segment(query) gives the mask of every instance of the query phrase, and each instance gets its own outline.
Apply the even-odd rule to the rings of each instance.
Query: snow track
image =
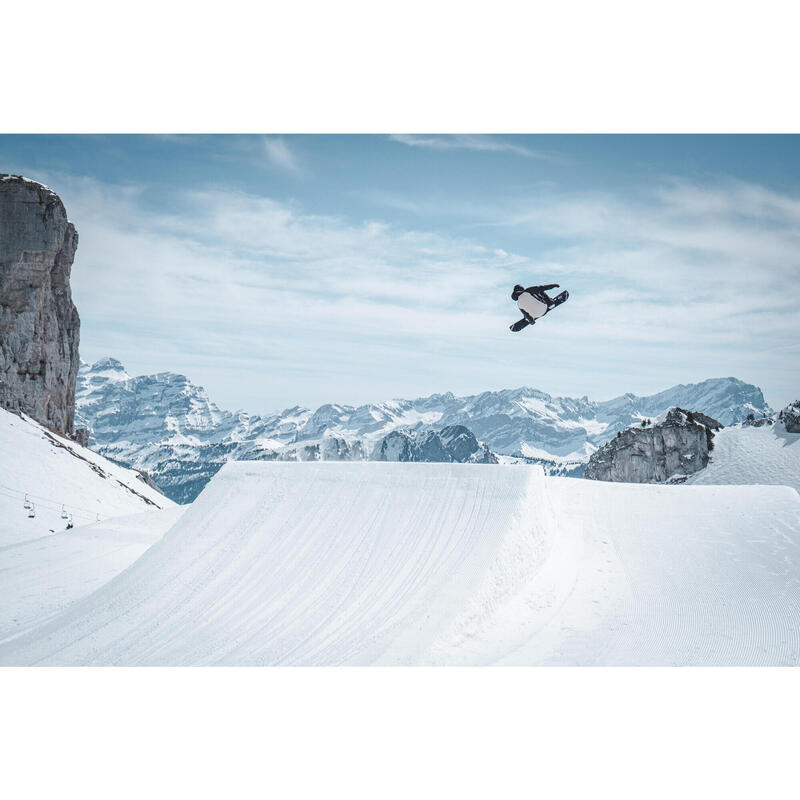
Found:
[[[625,485],[545,477],[539,467],[448,464],[239,462],[226,465],[174,526],[127,570],[43,624],[0,646],[0,664],[293,664],[797,664],[800,660],[800,498],[792,488],[773,486],[718,487]]]

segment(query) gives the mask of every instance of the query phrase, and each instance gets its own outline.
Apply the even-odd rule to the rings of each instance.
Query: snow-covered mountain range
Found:
[[[211,401],[205,390],[182,375],[169,373],[131,377],[114,358],[106,358],[91,365],[83,363],[78,376],[76,425],[92,430],[91,446],[103,455],[149,473],[168,496],[179,502],[190,502],[223,464],[231,460],[345,460],[378,459],[387,452],[386,436],[397,430],[414,435],[451,426],[464,426],[500,460],[518,459],[543,464],[553,475],[579,472],[591,452],[631,424],[645,417],[653,417],[676,405],[701,411],[728,425],[741,421],[751,413],[760,416],[772,414],[759,388],[734,378],[711,379],[697,384],[679,385],[645,398],[629,394],[601,403],[584,398],[556,397],[529,387],[458,397],[448,392],[410,400],[398,399],[358,407],[328,403],[314,410],[298,406],[264,416],[223,410]]]

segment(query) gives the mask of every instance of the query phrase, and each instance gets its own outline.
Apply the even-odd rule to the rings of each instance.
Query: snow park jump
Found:
[[[0,650],[3,665],[209,665],[728,664],[796,664],[800,647],[800,541],[797,536],[800,498],[794,489],[778,486],[666,486],[615,484],[548,477],[536,466],[402,463],[242,462],[227,464],[163,536],[123,572],[54,615],[52,607],[20,634],[5,634]]]

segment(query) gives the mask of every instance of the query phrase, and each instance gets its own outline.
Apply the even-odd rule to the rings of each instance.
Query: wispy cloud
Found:
[[[155,212],[146,205],[141,187],[121,187],[82,178],[38,175],[57,187],[82,238],[73,273],[73,291],[82,319],[82,353],[89,360],[111,351],[135,370],[190,370],[224,404],[257,410],[304,401],[371,399],[403,393],[425,393],[419,375],[436,382],[436,358],[421,364],[427,349],[462,352],[488,334],[506,333],[501,309],[516,257],[471,241],[370,221],[355,223],[333,216],[308,214],[271,198],[225,189],[183,192],[178,213]],[[326,388],[320,381],[320,373],[336,375]]]
[[[270,136],[263,137],[263,144],[270,164],[278,168],[289,172],[296,173],[300,173],[300,166],[296,155],[283,138]]]
[[[61,194],[81,237],[72,279],[82,321],[82,347],[90,359],[110,351],[136,370],[187,370],[225,404],[257,410],[295,402],[358,401],[439,390],[470,391],[526,384],[557,392],[608,395],[628,390],[643,392],[717,375],[734,375],[757,382],[766,374],[787,395],[800,376],[788,355],[800,336],[797,309],[800,305],[799,198],[741,182],[712,186],[665,179],[635,197],[610,193],[552,193],[537,195],[516,215],[481,233],[480,241],[378,221],[355,222],[335,215],[308,214],[299,205],[223,187],[183,190],[177,210],[169,215],[146,205],[146,187],[112,185],[66,175],[38,175]],[[527,282],[558,282],[571,291],[571,300],[552,318],[521,336],[511,336],[506,327],[516,318],[508,287]]]
[[[562,334],[566,336],[580,335],[595,341],[589,348],[601,354],[608,342],[625,343],[630,357],[645,370],[683,362],[688,370],[703,364],[716,365],[714,372],[758,380],[758,375],[772,375],[773,385],[787,392],[800,375],[797,367],[779,361],[770,351],[789,349],[800,335],[800,289],[795,278],[800,272],[800,211],[797,198],[738,180],[699,185],[684,180],[666,179],[634,198],[611,193],[553,194],[539,198],[524,211],[502,224],[516,233],[549,240],[546,254],[554,273],[568,276],[575,300],[572,307],[579,316]]]
[[[489,135],[471,135],[463,134],[441,135],[425,135],[395,134],[390,136],[391,140],[413,147],[419,147],[437,150],[468,150],[486,152],[505,152],[536,159],[551,160],[555,158],[553,155]]]

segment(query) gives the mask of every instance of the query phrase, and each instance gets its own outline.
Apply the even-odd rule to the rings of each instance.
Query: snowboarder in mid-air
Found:
[[[558,284],[524,287],[518,284],[514,288],[511,296],[517,303],[524,317],[510,326],[510,331],[517,332],[528,326],[534,324],[537,319],[543,316],[568,298],[568,292],[564,291],[552,299],[546,292],[554,288],[559,288]]]

